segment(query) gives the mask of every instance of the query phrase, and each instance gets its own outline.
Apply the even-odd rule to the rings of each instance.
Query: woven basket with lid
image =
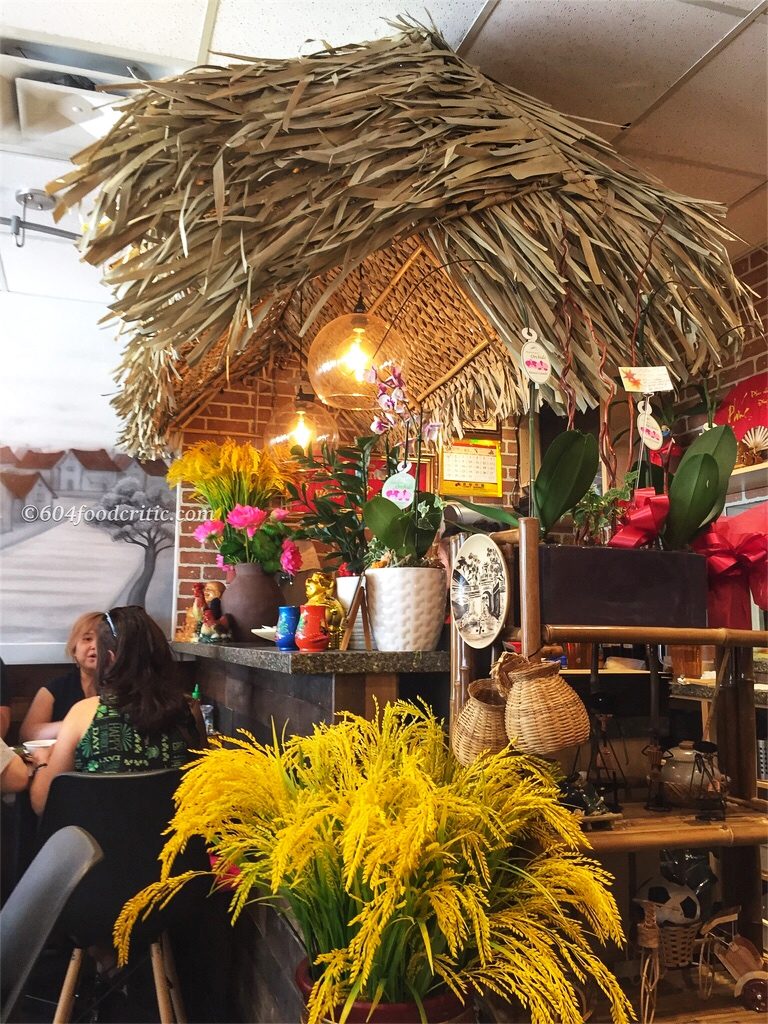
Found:
[[[563,679],[554,663],[535,663],[510,653],[505,653],[499,660],[499,672],[508,687],[505,715],[505,728],[510,741],[522,752],[544,756],[549,756],[567,747],[585,742],[589,735],[589,717],[583,702]]]

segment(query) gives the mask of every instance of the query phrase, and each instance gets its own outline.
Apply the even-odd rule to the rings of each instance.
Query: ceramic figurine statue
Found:
[[[306,580],[307,605],[324,605],[326,609],[326,622],[329,638],[329,649],[338,650],[343,636],[346,624],[344,608],[334,594],[334,578],[320,572],[315,572]]]
[[[204,585],[200,583],[194,583],[194,598],[193,602],[186,611],[184,625],[176,631],[175,640],[181,642],[196,642],[201,628],[206,602],[204,591]]]
[[[212,644],[231,639],[231,630],[229,625],[229,621],[226,615],[220,616],[217,620],[213,612],[210,608],[206,608],[203,614],[203,620],[200,627],[199,634],[197,638],[198,642]]]

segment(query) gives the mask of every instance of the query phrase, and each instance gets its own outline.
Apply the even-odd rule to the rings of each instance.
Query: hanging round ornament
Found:
[[[389,499],[400,508],[405,508],[413,504],[416,482],[414,476],[410,474],[411,462],[399,462],[397,472],[384,481],[381,492],[382,496]]]
[[[652,415],[651,407],[649,400],[642,400],[638,405],[638,414],[637,431],[644,445],[651,451],[658,451],[666,442],[660,425]]]
[[[525,342],[521,351],[521,358],[522,370],[529,380],[538,385],[546,383],[552,375],[552,368],[550,359],[545,349],[538,341],[538,334],[532,328],[523,328],[521,335]]]

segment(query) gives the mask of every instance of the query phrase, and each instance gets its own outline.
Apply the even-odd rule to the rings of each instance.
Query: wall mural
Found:
[[[168,465],[163,461],[140,462],[115,450],[67,448],[55,451],[6,446],[0,447],[0,555],[3,583],[0,593],[0,618],[4,658],[15,645],[63,644],[74,619],[83,611],[104,609],[123,604],[142,604],[169,635],[173,610],[173,557],[176,497],[164,481]],[[27,657],[11,656],[10,661],[38,660],[30,650]]]

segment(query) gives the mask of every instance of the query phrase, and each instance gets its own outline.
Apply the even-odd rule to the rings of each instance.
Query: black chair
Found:
[[[24,990],[28,977],[71,894],[92,868],[102,860],[102,851],[92,837],[81,828],[72,826],[61,829],[50,836],[19,881],[0,912],[0,978],[2,982],[2,1006],[0,1010],[0,1020],[5,1024]]]
[[[76,945],[64,982],[54,1020],[58,1024],[70,1019],[86,946],[112,947],[112,927],[125,902],[147,885],[160,879],[158,856],[164,844],[164,833],[174,812],[173,795],[181,777],[178,768],[157,771],[113,774],[64,773],[53,780],[40,826],[41,841],[64,824],[76,824],[88,830],[102,846],[105,858],[71,896],[61,917],[61,927]],[[153,913],[147,921],[138,924],[132,935],[132,951],[149,948],[156,995],[162,1024],[186,1020],[167,930],[170,922],[189,910],[189,895],[175,898],[167,909]],[[203,846],[191,844],[183,858],[182,870],[207,870],[209,866]]]

